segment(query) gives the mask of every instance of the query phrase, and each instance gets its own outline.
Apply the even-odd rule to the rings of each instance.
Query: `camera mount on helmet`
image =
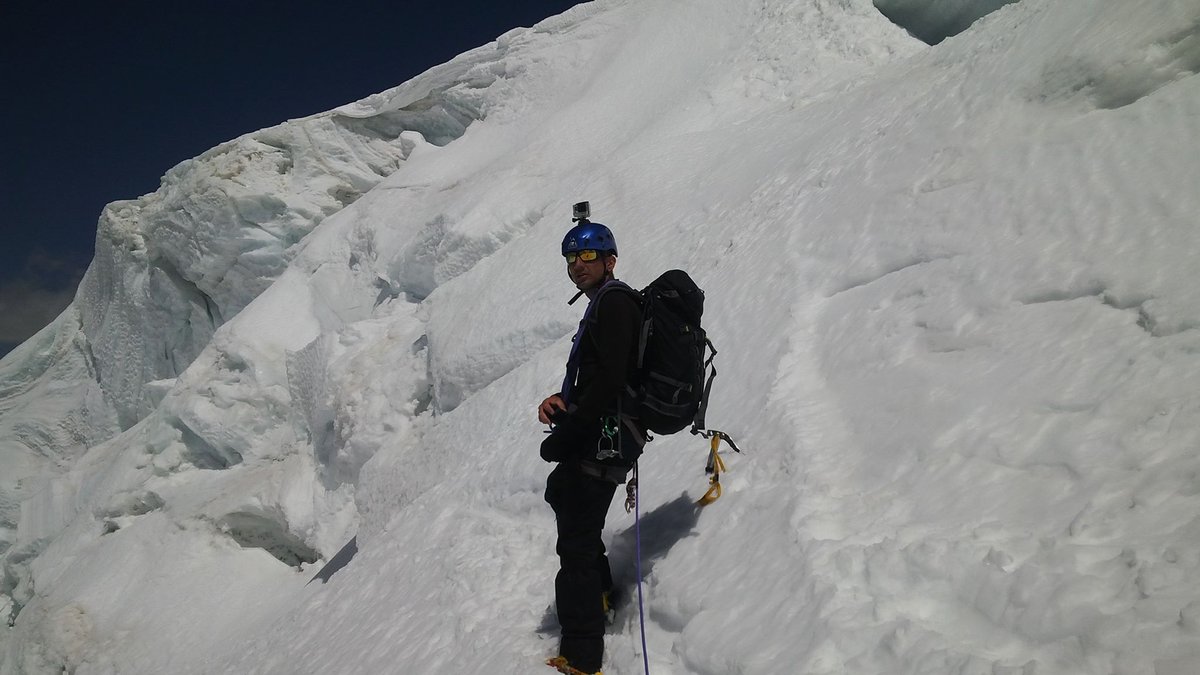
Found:
[[[590,203],[587,201],[583,201],[573,205],[573,213],[572,222],[587,221],[590,217]]]

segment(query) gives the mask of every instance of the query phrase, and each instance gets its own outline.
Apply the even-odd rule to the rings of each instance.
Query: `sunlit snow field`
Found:
[[[537,402],[556,388],[580,311],[558,253],[572,203],[586,198],[620,243],[619,277],[638,287],[672,266],[687,270],[706,292],[705,326],[720,353],[708,423],[733,435],[745,453],[728,455],[723,498],[701,511],[707,442],[686,434],[653,440],[640,463],[643,584],[650,672],[664,674],[1178,674],[1200,672],[1200,268],[1200,0],[1026,0],[1006,5],[935,47],[914,39],[865,0],[598,0],[499,38],[399,87],[331,112],[252,133],[170,170],[159,192],[106,209],[93,262],[75,303],[58,321],[0,362],[0,613],[14,617],[0,644],[0,673],[533,673],[556,648],[554,518],[541,496],[549,466],[538,458]],[[636,607],[625,607],[609,635],[605,674],[631,675],[644,669]],[[605,530],[619,585],[634,594],[634,520],[615,499]],[[309,582],[352,537],[359,552],[325,581]]]

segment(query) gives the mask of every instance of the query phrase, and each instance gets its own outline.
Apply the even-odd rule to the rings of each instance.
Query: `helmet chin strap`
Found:
[[[615,279],[615,276],[612,270],[606,270],[604,278],[601,284],[597,287],[602,286],[606,283]],[[572,305],[582,296],[587,292],[584,290],[580,290],[568,301],[568,305]]]

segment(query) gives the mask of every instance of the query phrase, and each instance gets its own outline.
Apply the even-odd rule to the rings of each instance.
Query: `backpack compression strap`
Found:
[[[700,403],[693,422],[691,433],[696,434],[701,434],[701,430],[705,428],[705,418],[712,386],[716,373],[715,367],[713,361],[717,352],[711,342],[705,337],[705,342],[711,353],[704,365],[704,370],[711,370],[704,387]]]

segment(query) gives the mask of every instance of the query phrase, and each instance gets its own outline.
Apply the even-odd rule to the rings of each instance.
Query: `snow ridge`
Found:
[[[467,54],[402,86],[331,113],[350,119],[427,112],[422,133],[465,127],[440,147],[380,118],[396,137],[379,145],[346,131],[362,157],[404,159],[345,206],[325,189],[343,179],[322,172],[267,223],[271,256],[176,262],[175,272],[198,290],[172,307],[235,307],[167,381],[125,385],[123,433],[85,449],[22,496],[3,583],[15,613],[0,672],[395,672],[527,672],[554,649],[552,515],[541,499],[545,475],[532,408],[558,381],[578,314],[556,253],[572,202],[586,198],[621,240],[620,276],[639,286],[670,266],[688,269],[707,292],[706,327],[721,352],[709,423],[733,434],[747,454],[729,457],[722,500],[700,511],[706,444],[686,435],[655,439],[640,464],[650,669],[657,673],[1188,673],[1200,662],[1200,518],[1199,302],[1194,293],[1200,93],[1193,47],[1200,10],[1191,0],[1163,0],[1152,13],[1116,0],[1014,2],[936,47],[924,47],[863,0],[631,2],[592,2]],[[641,672],[637,615],[628,612],[609,635],[605,673]],[[606,533],[620,585],[633,590],[633,521],[614,505]],[[142,221],[114,219],[110,227],[127,251],[180,250],[169,223],[137,243]],[[353,539],[358,553],[334,573],[310,583],[320,566]],[[288,239],[299,203],[317,221],[299,241]],[[68,327],[39,336],[38,346],[79,344]],[[87,360],[53,361],[81,379]],[[118,326],[96,313],[80,325]]]

